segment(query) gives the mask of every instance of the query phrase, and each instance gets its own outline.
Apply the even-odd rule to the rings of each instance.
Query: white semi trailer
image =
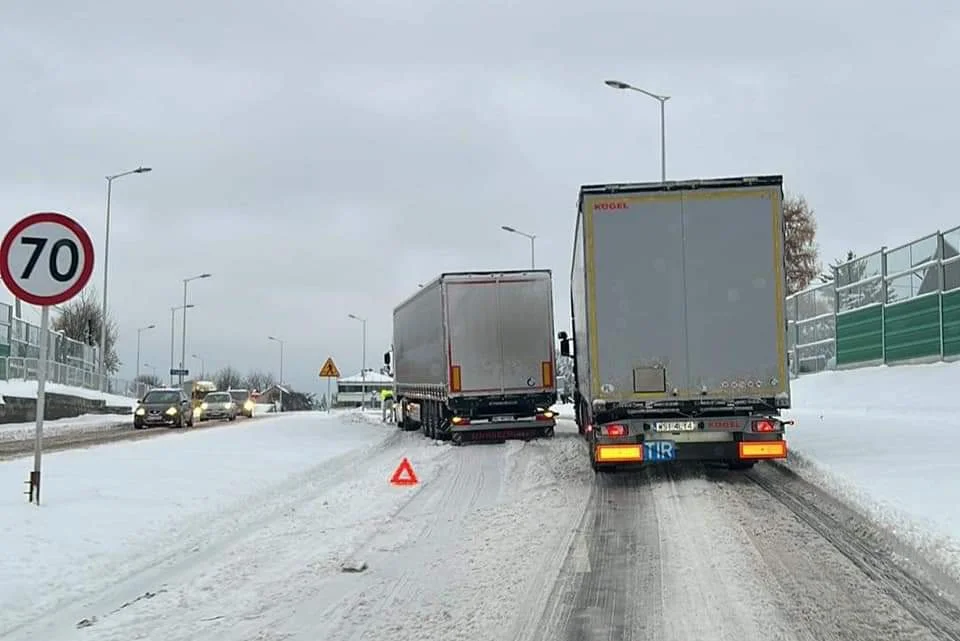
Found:
[[[443,273],[394,309],[393,350],[384,355],[385,364],[393,368],[398,426],[410,430],[419,429],[430,438],[450,439],[455,443],[553,436],[556,420],[550,408],[556,401],[556,390],[552,274],[547,270]]]
[[[591,185],[580,188],[571,277],[572,336],[560,332],[560,354],[574,354],[576,419],[587,440],[594,470],[678,460],[719,461],[744,469],[761,459],[787,457],[782,410],[790,407],[790,383],[787,367],[782,176],[777,175],[658,183]]]

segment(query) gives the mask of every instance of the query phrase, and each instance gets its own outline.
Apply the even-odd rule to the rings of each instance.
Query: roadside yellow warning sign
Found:
[[[334,362],[332,357],[328,357],[319,372],[319,377],[338,378],[341,376],[340,372]]]

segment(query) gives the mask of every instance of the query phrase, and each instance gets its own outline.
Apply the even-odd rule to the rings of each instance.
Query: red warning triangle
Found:
[[[390,480],[390,484],[401,486],[410,486],[418,484],[418,479],[408,459],[404,457],[392,476]]]

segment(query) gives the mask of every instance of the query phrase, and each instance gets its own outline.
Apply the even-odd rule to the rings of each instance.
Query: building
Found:
[[[333,406],[339,407],[359,407],[362,403],[362,398],[366,397],[368,406],[379,406],[381,391],[393,389],[393,377],[368,369],[363,376],[361,373],[337,379],[337,392]]]

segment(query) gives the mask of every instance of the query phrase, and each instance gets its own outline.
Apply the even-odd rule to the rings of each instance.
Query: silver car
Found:
[[[205,397],[200,406],[200,420],[226,419],[232,421],[236,419],[238,412],[237,404],[233,400],[230,394],[226,392],[211,392]]]

